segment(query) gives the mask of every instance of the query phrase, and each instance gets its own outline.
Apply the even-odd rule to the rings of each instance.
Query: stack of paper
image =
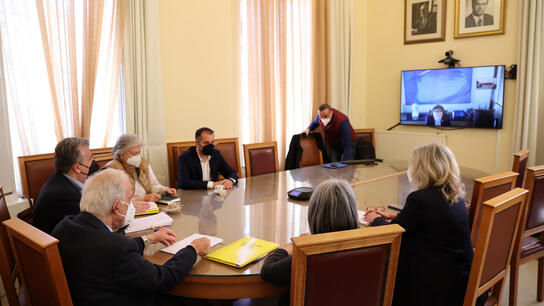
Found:
[[[147,202],[149,205],[148,209],[144,212],[135,215],[137,216],[149,214],[158,213],[159,211],[159,209],[156,203],[154,202]]]
[[[368,221],[364,220],[364,215],[365,217],[366,212],[359,210],[358,211],[357,210],[358,214],[359,223],[367,226],[370,224]]]
[[[163,212],[154,215],[146,217],[137,218],[129,225],[125,231],[125,233],[129,233],[151,229],[152,227],[167,226],[172,224],[173,220],[172,218]]]
[[[210,248],[218,244],[223,242],[223,239],[211,236],[198,234],[194,234],[169,246],[165,248],[161,249],[161,251],[172,254],[175,254],[180,250],[191,244],[191,242],[197,239],[202,238],[204,237],[209,239],[210,241]]]

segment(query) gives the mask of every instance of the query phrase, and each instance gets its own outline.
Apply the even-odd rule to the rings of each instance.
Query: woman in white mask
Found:
[[[128,175],[136,197],[133,199],[136,212],[139,213],[148,207],[147,202],[156,202],[161,198],[161,194],[166,193],[172,195],[176,195],[176,189],[161,185],[154,174],[150,165],[146,159],[141,157],[142,142],[135,134],[123,134],[118,139],[112,151],[114,159],[104,167],[111,168],[125,171]]]

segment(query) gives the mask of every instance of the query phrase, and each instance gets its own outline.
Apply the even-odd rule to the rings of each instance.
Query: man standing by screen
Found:
[[[492,15],[485,13],[489,0],[472,0],[472,13],[466,17],[465,24],[466,28],[472,27],[476,27],[489,25],[493,25],[494,21]]]
[[[351,125],[348,116],[326,104],[321,104],[318,109],[318,113],[316,117],[304,132],[307,135],[319,126],[321,126],[325,135],[325,141],[329,147],[329,156],[332,162],[343,160],[351,160],[355,158],[355,143],[356,137],[355,132]]]

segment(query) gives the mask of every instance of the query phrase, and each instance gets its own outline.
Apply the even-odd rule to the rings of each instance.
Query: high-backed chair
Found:
[[[250,144],[244,144],[244,151],[245,167],[246,177],[254,176],[259,175],[277,172],[279,168],[278,163],[277,143],[274,140],[273,142],[269,142]]]
[[[219,150],[231,168],[236,172],[238,177],[242,177],[240,162],[239,146],[238,137],[232,138],[215,139],[215,146],[217,150]],[[167,143],[168,161],[168,166],[170,182],[170,186],[174,187],[178,185],[177,171],[178,165],[178,157],[191,147],[195,145],[195,141],[185,141],[183,142],[171,142]]]
[[[529,190],[527,202],[520,229],[521,233],[516,243],[515,251],[513,255],[510,270],[510,282],[509,305],[517,305],[517,289],[519,270],[519,266],[526,263],[534,260],[538,260],[537,300],[540,302],[544,301],[544,238],[542,233],[544,232],[544,165],[527,168],[527,174],[524,188]],[[536,234],[540,234],[538,238],[534,237]]]
[[[293,250],[291,280],[291,305],[297,306],[304,305],[391,305],[393,296],[398,259],[403,228],[396,224],[390,225],[304,236],[293,238]]]
[[[474,180],[474,185],[471,202],[469,210],[469,223],[471,227],[471,240],[474,247],[475,245],[479,226],[481,219],[481,204],[486,201],[510,190],[514,188],[518,174],[511,171],[505,172],[489,176],[478,178]]]
[[[317,144],[317,140],[313,137],[300,137],[300,145],[302,149],[302,154],[300,163],[300,167],[304,167],[316,165],[319,165],[323,163],[323,158],[322,153]]]
[[[18,273],[26,299],[33,305],[72,305],[72,301],[63,268],[57,245],[59,241],[53,237],[35,228],[31,225],[17,218],[15,218],[2,222],[6,228],[13,254],[15,258]]]
[[[374,148],[376,148],[375,142],[375,138],[374,133],[375,129],[373,128],[369,128],[367,129],[356,129],[354,130],[357,138],[362,138],[371,143]]]
[[[519,175],[516,182],[516,187],[522,187],[523,185],[523,181],[525,177],[525,170],[527,166],[528,157],[530,151],[528,150],[522,150],[514,154],[514,158],[512,171],[518,173]]]
[[[15,260],[13,256],[6,228],[1,223],[2,222],[10,219],[6,201],[3,190],[3,186],[0,185],[0,275],[2,280],[8,301],[10,305],[23,305],[25,304],[23,300],[24,295],[18,295],[16,288],[18,281],[16,274],[16,268]]]
[[[500,301],[505,279],[513,251],[515,242],[519,234],[518,228],[521,222],[523,211],[528,194],[527,190],[520,188],[516,188],[482,203],[481,223],[477,235],[477,242],[464,301],[463,306],[473,306],[479,296],[491,289],[491,293],[485,305],[497,305]]]

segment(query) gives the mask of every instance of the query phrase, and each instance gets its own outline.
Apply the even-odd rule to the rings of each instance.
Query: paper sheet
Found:
[[[196,233],[192,235],[173,244],[165,248],[161,249],[161,251],[166,252],[171,254],[175,254],[180,250],[184,248],[190,244],[193,240],[205,237],[209,239],[210,241],[210,248],[218,244],[223,242],[223,239],[217,237],[199,234]]]
[[[359,223],[363,225],[368,226],[370,223],[365,220],[364,221],[364,216],[366,212],[364,211],[358,210],[358,215]]]
[[[145,217],[136,218],[127,228],[124,233],[130,233],[149,229],[153,226],[157,227],[160,226],[167,226],[172,224],[173,219],[164,212],[157,213],[158,214]]]

